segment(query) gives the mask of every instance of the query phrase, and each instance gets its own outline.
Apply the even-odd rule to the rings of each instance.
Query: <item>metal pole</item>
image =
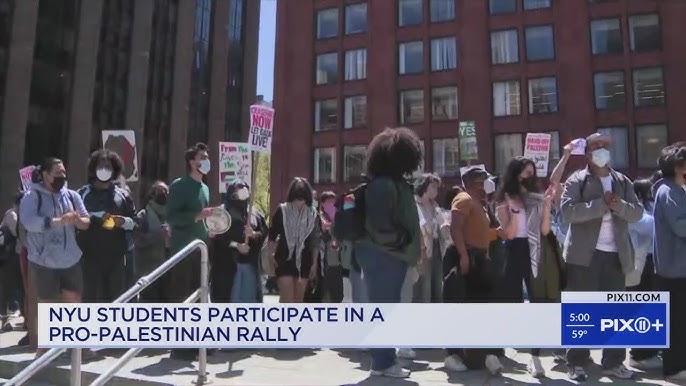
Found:
[[[46,352],[39,358],[35,360],[20,372],[14,377],[4,384],[4,386],[19,386],[23,384],[46,365],[57,357],[67,349],[61,348],[53,348]]]
[[[82,364],[82,349],[78,348],[74,348],[76,349],[72,349],[71,360],[71,379],[70,386],[82,386],[82,378],[81,380],[82,374],[81,370]]]
[[[209,303],[209,260],[207,245],[203,244],[199,246],[201,254],[200,300],[201,303]],[[198,356],[199,365],[198,366],[198,378],[196,382],[197,385],[202,385],[206,384],[208,380],[207,373],[207,348],[200,348]]]

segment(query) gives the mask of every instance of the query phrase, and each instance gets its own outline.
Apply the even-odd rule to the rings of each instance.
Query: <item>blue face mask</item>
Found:
[[[606,167],[610,162],[611,158],[611,154],[609,150],[602,148],[596,150],[592,152],[592,162],[597,166],[601,168]]]

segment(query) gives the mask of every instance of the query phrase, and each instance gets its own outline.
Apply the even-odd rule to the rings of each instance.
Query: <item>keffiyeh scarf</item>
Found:
[[[283,224],[285,236],[289,252],[288,260],[292,259],[295,255],[297,271],[300,272],[302,259],[302,253],[305,248],[305,244],[308,237],[312,232],[314,228],[317,214],[314,208],[306,206],[301,209],[292,203],[285,203],[280,205],[283,216]]]

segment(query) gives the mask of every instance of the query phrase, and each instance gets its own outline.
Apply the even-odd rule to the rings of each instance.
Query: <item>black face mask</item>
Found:
[[[61,190],[65,185],[66,181],[66,177],[56,177],[52,180],[54,181],[50,184],[53,189],[57,191]]]
[[[160,205],[165,205],[167,202],[167,195],[163,193],[161,193],[154,196],[154,202]]]
[[[528,177],[521,180],[521,185],[529,192],[533,192],[537,191],[536,180],[534,177]]]

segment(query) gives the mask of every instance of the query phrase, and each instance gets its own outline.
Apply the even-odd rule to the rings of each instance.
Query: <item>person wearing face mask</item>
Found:
[[[166,220],[166,205],[169,192],[168,186],[163,181],[155,181],[150,189],[144,209],[140,210],[137,215],[139,226],[134,233],[134,240],[136,260],[136,270],[140,276],[147,275],[166,261],[169,255],[169,245],[171,232]],[[167,281],[168,275],[163,275],[147,287],[140,295],[140,301],[144,303],[162,303],[170,301],[166,295],[166,291],[168,287]]]
[[[129,249],[127,232],[133,231],[136,226],[137,218],[134,203],[128,192],[116,184],[123,170],[123,162],[116,152],[105,149],[101,149],[92,153],[87,165],[88,181],[78,192],[91,216],[91,225],[87,231],[79,232],[76,238],[83,253],[84,285],[85,283],[84,302],[111,302],[124,292],[126,273],[125,257]]]
[[[586,140],[586,154],[588,165],[585,169],[574,172],[566,181],[561,200],[561,210],[563,219],[569,226],[564,245],[564,259],[566,263],[566,291],[625,291],[625,276],[634,270],[634,250],[630,239],[629,224],[639,221],[643,215],[643,208],[635,194],[632,181],[627,177],[610,167],[611,155],[610,137],[597,133],[589,136]],[[604,349],[602,363],[604,375],[619,379],[629,379],[633,377],[633,371],[628,370],[623,364],[626,357],[626,349]],[[587,377],[584,366],[589,357],[589,349],[567,349],[568,377],[574,381],[584,381]]]

